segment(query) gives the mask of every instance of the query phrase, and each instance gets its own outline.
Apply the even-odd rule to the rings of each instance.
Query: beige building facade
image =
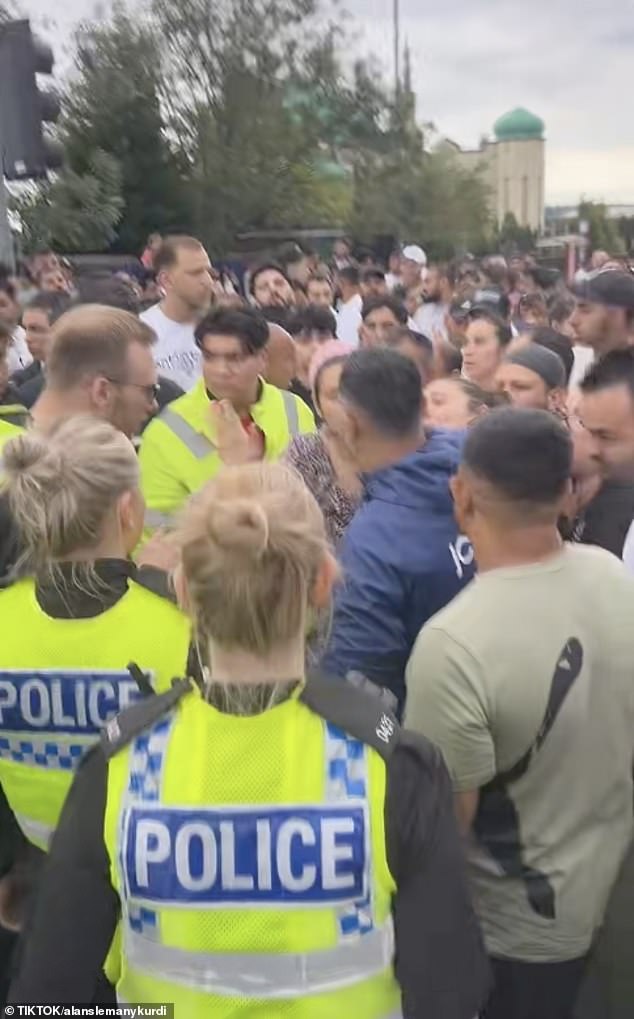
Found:
[[[512,213],[520,226],[528,227],[538,232],[543,232],[545,204],[544,192],[545,158],[544,121],[522,108],[518,108],[499,118],[494,127],[494,140],[484,140],[480,148],[475,150],[465,150],[447,139],[444,143],[464,167],[470,169],[482,168],[489,189],[492,214],[501,226],[507,213]]]

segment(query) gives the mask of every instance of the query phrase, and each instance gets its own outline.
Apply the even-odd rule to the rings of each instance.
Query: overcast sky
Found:
[[[634,0],[504,0],[400,0],[402,37],[410,43],[420,119],[434,121],[440,133],[467,147],[475,146],[482,134],[491,133],[496,117],[519,105],[541,116],[546,125],[547,151],[546,197],[549,204],[576,203],[583,192],[589,198],[634,204],[634,119],[632,112],[634,49]],[[388,73],[392,74],[392,0],[342,0],[350,15],[348,29],[358,53],[374,52]],[[21,7],[59,39],[68,37],[73,23],[100,8],[94,0],[65,0],[63,15],[55,14],[55,23],[46,23],[52,0],[21,0]],[[107,0],[101,0],[101,9],[108,8]]]

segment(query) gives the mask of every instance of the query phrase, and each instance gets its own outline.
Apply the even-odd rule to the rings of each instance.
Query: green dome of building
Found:
[[[499,117],[494,126],[494,131],[497,141],[503,141],[542,139],[546,125],[541,119],[524,108],[519,107]]]

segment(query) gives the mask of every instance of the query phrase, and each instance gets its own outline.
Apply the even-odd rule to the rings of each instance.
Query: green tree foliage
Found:
[[[164,61],[170,72],[163,84],[163,95],[174,133],[190,163],[191,193],[197,230],[212,251],[226,250],[239,230],[334,224],[346,213],[346,185],[331,177],[329,188],[320,169],[323,159],[318,119],[298,101],[307,76],[297,73],[298,65],[313,66],[324,45],[318,28],[311,24],[319,6],[314,0],[184,0],[155,0],[153,10],[164,46]]]
[[[97,251],[105,249],[116,237],[116,226],[120,219],[124,204],[121,192],[121,175],[118,163],[112,156],[100,150],[93,150],[85,172],[80,174],[67,167],[55,179],[31,187],[12,203],[14,210],[19,213],[22,222],[24,249],[28,252],[44,246],[50,246],[63,251]]]
[[[77,34],[76,72],[65,95],[62,130],[67,162],[71,169],[82,176],[87,171],[96,150],[106,151],[117,160],[120,169],[123,206],[117,236],[117,248],[126,251],[140,250],[149,232],[156,230],[183,229],[189,225],[189,214],[180,166],[168,143],[159,98],[163,77],[160,48],[155,33],[145,21],[131,18],[118,7],[109,23],[83,26]]]
[[[138,252],[149,232],[189,229],[204,241],[213,255],[229,251],[238,232],[316,226],[346,226],[365,242],[380,233],[421,240],[437,255],[476,245],[488,228],[486,189],[479,175],[464,172],[447,152],[425,152],[423,133],[416,122],[415,98],[405,82],[396,101],[371,60],[360,60],[349,73],[345,50],[352,39],[345,39],[333,0],[152,0],[133,17],[117,6],[109,21],[84,25],[77,35],[76,69],[65,96],[62,131],[67,157],[62,210],[69,208],[69,188],[76,186],[78,201],[86,202],[86,179],[96,180],[95,152],[107,152],[119,166],[121,207],[114,247]],[[59,193],[44,187],[50,223]]]
[[[604,250],[611,254],[622,254],[625,250],[624,238],[619,234],[618,226],[616,222],[607,218],[607,208],[605,204],[593,202],[581,199],[579,206],[579,220],[588,222],[589,229],[588,236],[591,250]]]
[[[467,171],[461,167],[449,149],[442,147],[430,152],[425,151],[423,133],[416,123],[413,95],[402,93],[387,126],[381,129],[382,115],[375,120],[375,142],[360,151],[355,159],[355,198],[352,231],[368,242],[374,235],[393,234],[402,238],[423,241],[432,257],[447,258],[455,253],[480,246],[491,229],[486,182],[478,171]]]

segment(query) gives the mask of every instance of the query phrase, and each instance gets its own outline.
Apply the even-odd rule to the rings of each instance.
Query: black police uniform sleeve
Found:
[[[486,998],[490,984],[489,966],[480,929],[469,895],[463,849],[454,814],[451,781],[439,751],[424,738],[403,730],[388,763],[385,811],[387,859],[398,889],[392,902],[396,944],[395,972],[402,992],[403,1019],[474,1019]]]
[[[63,809],[29,917],[22,935],[17,958],[17,971],[11,984],[8,1001],[12,1003],[66,1003],[89,1004],[94,1001],[102,980],[102,968],[114,934],[120,910],[118,895],[110,884],[109,863],[103,836],[107,781],[107,762],[101,746],[96,746],[87,755],[78,771]]]

